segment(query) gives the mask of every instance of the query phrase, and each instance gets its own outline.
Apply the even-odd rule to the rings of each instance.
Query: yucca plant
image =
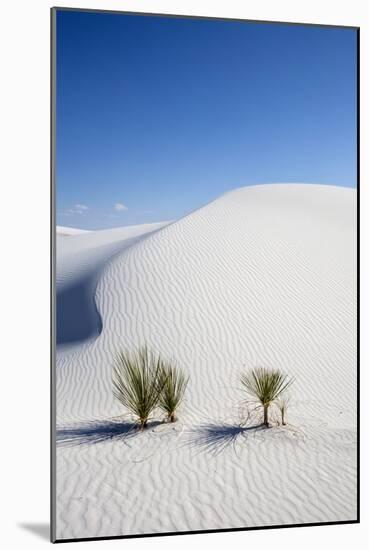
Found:
[[[277,369],[270,370],[262,367],[251,369],[241,375],[241,383],[247,394],[255,398],[262,405],[264,414],[264,425],[269,428],[269,423],[268,414],[270,406],[290,385],[294,381]]]
[[[133,352],[122,351],[117,354],[114,365],[112,378],[113,384],[113,393],[123,406],[130,410],[134,415],[138,417],[140,428],[145,429],[149,416],[157,405],[163,386],[164,381],[161,375],[162,370],[161,367],[162,361],[159,357],[148,351],[147,347],[142,347]]]
[[[162,388],[159,399],[159,406],[163,411],[167,413],[167,417],[170,422],[174,422],[176,418],[175,414],[179,406],[183,399],[188,382],[188,378],[180,368],[168,362],[163,361],[161,367],[161,372],[160,376]]]
[[[288,396],[283,395],[276,400],[276,404],[278,408],[281,415],[281,422],[284,427],[286,424],[286,414],[290,401]]]

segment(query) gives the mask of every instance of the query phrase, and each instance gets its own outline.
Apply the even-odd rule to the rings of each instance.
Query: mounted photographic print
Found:
[[[357,303],[358,105],[359,28],[52,8],[52,540],[57,542],[86,539],[184,534],[199,532],[358,522],[357,439],[358,410]]]

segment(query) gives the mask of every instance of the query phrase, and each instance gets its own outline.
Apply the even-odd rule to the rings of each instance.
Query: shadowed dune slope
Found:
[[[120,253],[166,224],[167,222],[154,224],[146,224],[106,230],[89,232],[70,228],[58,228],[57,241],[57,273],[56,328],[57,344],[67,346],[88,340],[95,337],[102,331],[102,321],[95,304],[95,290],[101,272],[116,254]],[[62,233],[67,229],[70,233]]]

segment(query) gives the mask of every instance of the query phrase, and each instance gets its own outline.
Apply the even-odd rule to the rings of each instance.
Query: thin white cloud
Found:
[[[66,216],[78,214],[78,215],[82,215],[86,213],[89,209],[89,207],[83,204],[75,204],[73,207],[65,211],[65,213],[64,213]]]
[[[81,204],[75,204],[74,207],[75,209],[85,211],[89,210],[89,207],[85,205]]]
[[[123,211],[128,210],[127,206],[122,203],[115,203],[114,208],[117,211]]]

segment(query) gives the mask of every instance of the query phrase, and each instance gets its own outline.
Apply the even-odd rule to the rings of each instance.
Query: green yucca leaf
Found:
[[[264,424],[268,426],[268,409],[271,403],[275,401],[292,383],[294,379],[288,379],[288,376],[277,369],[271,370],[261,367],[251,369],[241,375],[241,383],[247,394],[259,401],[264,408]]]
[[[161,365],[161,371],[160,376],[162,388],[159,399],[159,407],[166,412],[170,421],[175,421],[175,413],[183,399],[188,382],[188,378],[181,369],[170,363],[162,360]]]

